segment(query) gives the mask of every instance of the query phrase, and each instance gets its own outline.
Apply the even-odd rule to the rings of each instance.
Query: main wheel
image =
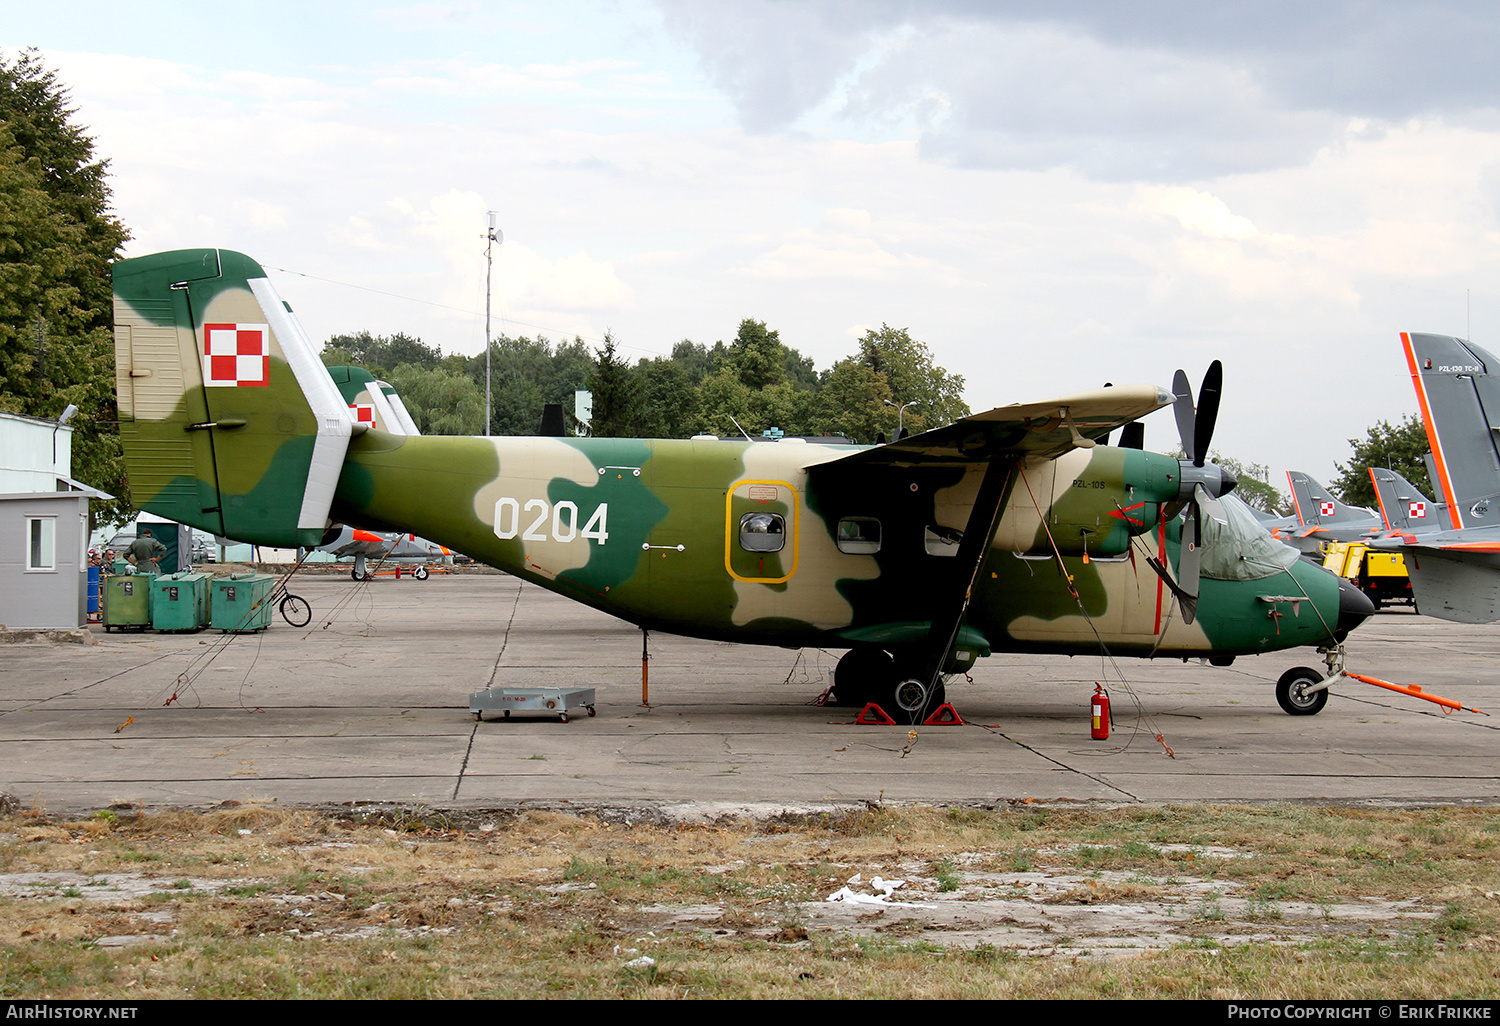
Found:
[[[351,570],[351,579],[357,582],[365,579],[365,575],[355,568],[354,570]]]
[[[1286,713],[1295,716],[1315,715],[1323,709],[1328,699],[1327,688],[1314,691],[1307,690],[1322,680],[1324,676],[1312,668],[1298,667],[1285,672],[1276,684],[1276,700]]]
[[[281,601],[278,608],[281,615],[289,625],[300,628],[305,626],[310,622],[311,616],[310,604],[302,597],[292,594],[287,594]]]
[[[419,581],[428,579],[429,575],[428,569],[424,566],[418,566],[412,575]]]
[[[940,683],[935,686],[930,685],[926,677],[902,674],[889,692],[889,701],[880,703],[893,720],[901,724],[912,724],[921,722],[946,701],[944,685]]]
[[[844,706],[862,706],[870,700],[883,701],[882,694],[894,674],[894,661],[888,652],[869,646],[852,648],[840,658],[834,673],[834,685],[831,696],[832,704]]]

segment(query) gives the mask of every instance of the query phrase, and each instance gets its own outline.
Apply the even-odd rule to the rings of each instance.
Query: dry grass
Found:
[[[79,822],[56,822],[34,813],[0,821],[0,998],[297,997],[878,997],[1495,998],[1500,991],[1500,863],[1495,844],[1500,821],[1489,809],[1364,810],[1299,807],[1161,807],[1108,810],[872,808],[860,814],[795,822],[682,827],[614,826],[589,818],[543,813],[464,824],[414,815],[374,823],[250,804],[206,813],[103,813]],[[831,906],[821,900],[856,872],[906,878],[911,896],[935,911]]]

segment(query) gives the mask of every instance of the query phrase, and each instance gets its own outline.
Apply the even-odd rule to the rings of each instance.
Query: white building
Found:
[[[0,412],[0,624],[13,628],[71,628],[87,623],[87,573],[88,505],[89,499],[110,497],[71,478],[72,427],[59,421],[47,421]]]

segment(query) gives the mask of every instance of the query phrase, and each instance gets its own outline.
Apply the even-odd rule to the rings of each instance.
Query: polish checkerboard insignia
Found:
[[[1320,503],[1320,516],[1330,517],[1335,515],[1335,504],[1330,501]]]
[[[1414,502],[1409,503],[1409,517],[1414,518],[1425,518],[1427,514],[1425,502]]]
[[[367,425],[373,427],[375,424],[375,414],[373,404],[350,404],[349,408],[354,414],[356,423]]]
[[[269,386],[269,330],[266,324],[209,323],[203,326],[203,375],[205,385],[222,387]]]

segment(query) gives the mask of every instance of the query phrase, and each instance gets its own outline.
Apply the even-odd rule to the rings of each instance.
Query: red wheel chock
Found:
[[[897,725],[893,719],[876,703],[868,702],[857,716],[855,722],[864,725]]]
[[[923,726],[956,726],[965,724],[951,703],[945,702],[934,711],[928,718],[923,721]]]

